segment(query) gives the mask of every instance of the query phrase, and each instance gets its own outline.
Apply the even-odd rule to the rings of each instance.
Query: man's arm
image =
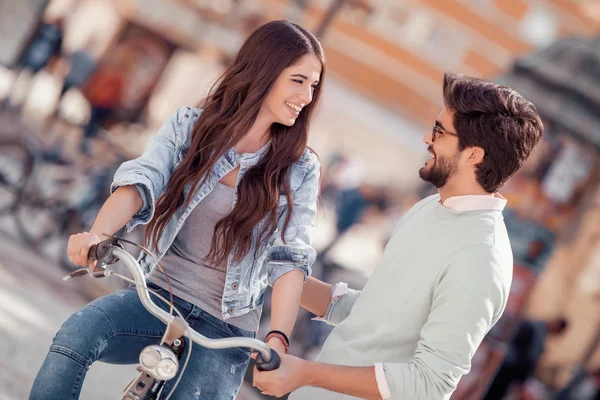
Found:
[[[310,276],[304,284],[300,302],[301,306],[310,312],[320,317],[325,316],[331,302],[333,285],[321,281]]]
[[[383,361],[385,376],[392,398],[405,399],[442,399],[448,397],[456,388],[461,378],[470,371],[471,360],[484,337],[499,318],[506,304],[509,292],[512,267],[512,258],[509,251],[505,254],[498,249],[482,244],[464,248],[453,256],[447,268],[441,275],[433,293],[430,311],[427,320],[420,333],[420,338],[412,358],[406,362]]]
[[[305,375],[304,382],[301,386],[312,386],[322,388],[330,391],[366,399],[382,399],[376,378],[375,367],[354,367],[342,366],[313,362],[309,362],[304,366],[304,371],[301,375]]]
[[[361,397],[376,396],[384,393],[395,399],[442,399],[448,397],[455,389],[461,377],[469,371],[472,357],[486,334],[498,319],[505,306],[510,285],[511,257],[494,254],[486,246],[478,245],[465,249],[454,256],[447,269],[440,277],[433,294],[430,314],[421,331],[420,339],[411,360],[403,361],[383,361],[383,378],[376,375],[376,367],[348,367],[311,363],[288,356],[283,356],[280,370],[259,373],[254,383],[268,393],[286,393],[302,386],[316,386],[333,391]],[[377,382],[382,386],[382,392],[378,390]]]
[[[319,387],[331,391],[365,399],[382,399],[376,376],[375,367],[350,367],[307,361],[293,356],[281,354],[281,368],[270,372],[261,372],[254,370],[254,386],[258,387],[264,394],[280,397],[301,387],[306,386]]]
[[[311,277],[305,282],[301,299],[301,306],[317,316],[317,320],[326,322],[327,324],[335,326],[347,318],[360,295],[361,291],[348,288],[346,283],[341,282],[336,285],[331,285]]]

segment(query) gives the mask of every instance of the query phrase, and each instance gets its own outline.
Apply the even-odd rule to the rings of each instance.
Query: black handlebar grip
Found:
[[[112,238],[103,241],[97,244],[91,246],[88,252],[88,262],[96,260],[101,260],[105,264],[111,264],[115,263],[119,260],[111,256],[110,260],[105,259],[109,252],[112,247],[118,247],[122,249],[123,247],[116,238]]]
[[[88,253],[88,262],[90,262],[98,259],[97,253],[98,245],[99,244],[95,244],[91,246]]]
[[[272,371],[278,369],[280,366],[281,360],[277,352],[271,349],[271,361],[267,362],[262,361],[261,353],[258,353],[256,360],[256,366],[259,371]]]

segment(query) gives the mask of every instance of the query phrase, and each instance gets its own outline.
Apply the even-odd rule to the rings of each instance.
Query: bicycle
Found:
[[[4,138],[0,140],[0,215],[6,214],[14,210],[19,200],[19,194],[33,170],[34,166],[34,161],[33,157],[29,151],[20,140],[9,138]]]
[[[125,161],[125,157],[121,155],[112,146],[104,154],[117,154],[115,161],[99,163],[97,159],[84,164],[71,161],[64,158],[55,147],[43,148],[27,142],[28,148],[34,160],[34,168],[27,177],[19,193],[19,199],[13,212],[19,233],[24,240],[35,247],[39,247],[58,231],[69,233],[74,231],[81,227],[87,228],[107,196],[112,176],[119,164]],[[76,229],[69,229],[69,225],[75,225]]]
[[[223,349],[237,347],[249,348],[258,352],[256,360],[256,367],[261,371],[271,371],[277,369],[280,364],[280,358],[276,351],[272,350],[263,342],[256,339],[243,337],[222,339],[209,339],[191,328],[173,304],[172,297],[168,300],[157,294],[152,292],[160,300],[170,304],[171,313],[164,311],[153,302],[150,296],[151,291],[147,287],[141,267],[134,257],[124,249],[121,242],[130,243],[129,241],[114,236],[91,247],[88,258],[89,262],[97,260],[96,268],[85,267],[74,271],[62,279],[66,281],[75,277],[90,275],[95,278],[114,276],[122,279],[134,285],[143,306],[153,315],[168,326],[159,344],[151,345],[143,349],[139,356],[140,365],[137,370],[141,372],[126,388],[120,400],[155,400],[164,394],[161,391],[165,383],[177,375],[185,344],[184,336],[190,341],[211,349]],[[133,279],[114,272],[106,267],[120,260],[129,270]],[[165,400],[169,398],[176,388],[184,372],[192,352],[192,346],[188,344],[189,350],[179,378]]]
[[[96,145],[108,147],[102,152],[102,160],[93,159],[84,163],[67,158],[63,153],[61,142],[51,141],[34,134],[25,134],[19,139],[0,140],[0,184],[3,191],[11,190],[12,196],[0,196],[0,214],[4,211],[10,211],[19,236],[34,249],[47,255],[51,253],[61,267],[72,271],[72,265],[63,250],[70,234],[88,229],[109,193],[109,187],[117,167],[128,158],[115,146],[107,140],[97,141]],[[19,154],[21,162],[15,162],[16,156],[9,157],[4,154]]]

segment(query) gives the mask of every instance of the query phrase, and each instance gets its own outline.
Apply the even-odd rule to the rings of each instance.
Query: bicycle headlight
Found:
[[[161,361],[162,357],[160,352],[153,348],[147,346],[140,355],[140,363],[143,365],[141,366],[150,368],[154,367]]]
[[[177,373],[178,368],[178,364],[174,361],[170,359],[164,359],[159,362],[156,368],[157,375],[161,377],[162,380],[168,380],[174,377]]]
[[[177,373],[179,365],[177,357],[171,349],[167,347],[158,345],[152,345],[145,348],[140,354],[140,363],[144,371],[155,379],[160,380],[168,380],[173,378]]]

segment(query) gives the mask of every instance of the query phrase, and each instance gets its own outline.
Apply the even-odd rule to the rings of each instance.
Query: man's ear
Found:
[[[485,152],[482,147],[474,146],[469,148],[469,151],[468,162],[473,165],[477,165],[481,163],[483,160],[485,156]]]

